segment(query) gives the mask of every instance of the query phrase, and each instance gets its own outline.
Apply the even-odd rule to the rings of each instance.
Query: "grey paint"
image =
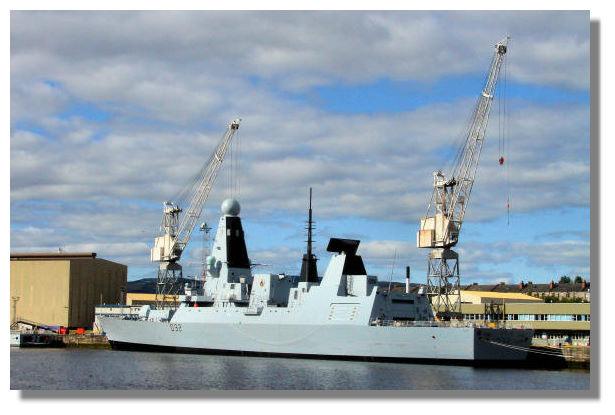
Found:
[[[391,292],[378,286],[376,277],[365,275],[346,275],[343,270],[347,255],[343,252],[333,254],[320,283],[299,282],[295,287],[287,276],[272,274],[251,274],[250,269],[227,268],[225,247],[226,221],[221,219],[214,245],[222,248],[214,251],[215,260],[208,269],[205,287],[188,289],[180,298],[181,304],[177,310],[156,310],[145,306],[138,315],[118,317],[100,316],[100,323],[110,341],[147,345],[224,351],[362,357],[476,360],[494,360],[525,359],[527,353],[521,349],[514,350],[491,342],[514,346],[529,347],[532,336],[532,330],[513,330],[478,328],[469,326],[453,327],[433,320],[432,309],[428,298],[425,294]]]

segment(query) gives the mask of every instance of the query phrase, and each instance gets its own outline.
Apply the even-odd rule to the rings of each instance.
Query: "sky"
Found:
[[[431,196],[432,172],[449,164],[482,87],[496,41],[511,35],[504,79],[500,79],[476,181],[458,245],[462,283],[545,282],[570,274],[590,278],[589,269],[589,13],[583,12],[11,12],[11,251],[94,251],[100,257],[128,264],[129,279],[156,276],[156,264],[149,262],[149,251],[159,226],[163,202],[176,195],[207,160],[230,120],[242,117],[233,152],[240,188],[233,192],[227,186],[232,164],[227,157],[201,219],[216,225],[221,201],[231,195],[240,199],[249,255],[256,272],[298,274],[304,246],[308,188],[313,186],[316,250],[321,275],[329,261],[326,245],[330,237],[357,238],[369,274],[400,281],[406,264],[411,266],[413,282],[425,282],[428,251],[416,249],[416,230]],[[196,229],[182,260],[185,275],[195,275],[200,267],[204,235]],[[500,128],[506,124],[506,163],[500,167]],[[510,196],[510,217],[505,207]]]

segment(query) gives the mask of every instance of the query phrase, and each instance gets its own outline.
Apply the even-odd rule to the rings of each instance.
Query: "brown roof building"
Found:
[[[505,293],[520,293],[543,299],[554,298],[558,300],[579,301],[590,301],[590,283],[586,281],[579,283],[559,283],[552,281],[547,284],[536,284],[523,281],[517,284],[507,284],[503,283],[487,285],[480,285],[475,283],[470,285],[462,286],[461,289],[467,291],[487,291]]]

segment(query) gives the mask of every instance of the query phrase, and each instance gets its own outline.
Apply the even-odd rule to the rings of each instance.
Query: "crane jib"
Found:
[[[236,119],[230,123],[207,164],[201,170],[198,176],[200,180],[195,184],[188,207],[180,220],[179,213],[183,210],[173,204],[172,209],[165,207],[163,214],[163,223],[168,224],[162,228],[163,234],[155,239],[154,246],[151,251],[151,260],[155,262],[170,262],[179,260],[183,251],[189,242],[194,227],[201,213],[222,164],[231,140],[238,129],[241,119]]]
[[[451,249],[457,244],[464,217],[470,198],[483,146],[492,103],[497,82],[509,39],[507,36],[503,41],[496,44],[484,87],[479,96],[470,122],[465,141],[457,153],[449,178],[440,170],[433,173],[433,189],[426,216],[421,218],[419,230],[417,234],[417,247],[431,249],[428,259],[427,292],[431,299],[432,305],[437,314],[447,319],[459,317],[460,309],[460,280],[458,254]]]
[[[485,137],[486,130],[495,90],[504,56],[507,51],[507,39],[496,45],[485,85],[476,104],[465,141],[458,155],[457,161],[452,170],[451,178],[447,180],[446,176],[441,171],[434,175],[434,180],[432,196],[426,217],[421,220],[419,235],[417,235],[417,245],[423,248],[450,247],[456,244],[470,197]]]

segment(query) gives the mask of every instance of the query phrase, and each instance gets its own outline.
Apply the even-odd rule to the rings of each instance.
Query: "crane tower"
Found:
[[[449,175],[445,175],[442,171],[433,172],[433,190],[426,216],[422,217],[417,235],[417,247],[431,249],[428,259],[427,294],[431,297],[433,307],[441,318],[449,319],[460,314],[460,295],[459,254],[452,249],[457,243],[474,182],[483,145],[493,99],[501,67],[508,48],[509,36],[495,45],[495,49],[482,93],[478,97],[465,140],[458,152]]]
[[[239,127],[241,119],[236,119],[230,123],[213,153],[197,175],[188,190],[188,198],[186,212],[175,202],[168,201],[163,203],[163,213],[159,236],[154,239],[154,246],[151,250],[151,260],[159,263],[156,298],[157,306],[162,307],[175,305],[175,296],[178,291],[178,282],[182,277],[182,267],[178,262],[191,237],[192,232],[205,204],[231,142]]]

